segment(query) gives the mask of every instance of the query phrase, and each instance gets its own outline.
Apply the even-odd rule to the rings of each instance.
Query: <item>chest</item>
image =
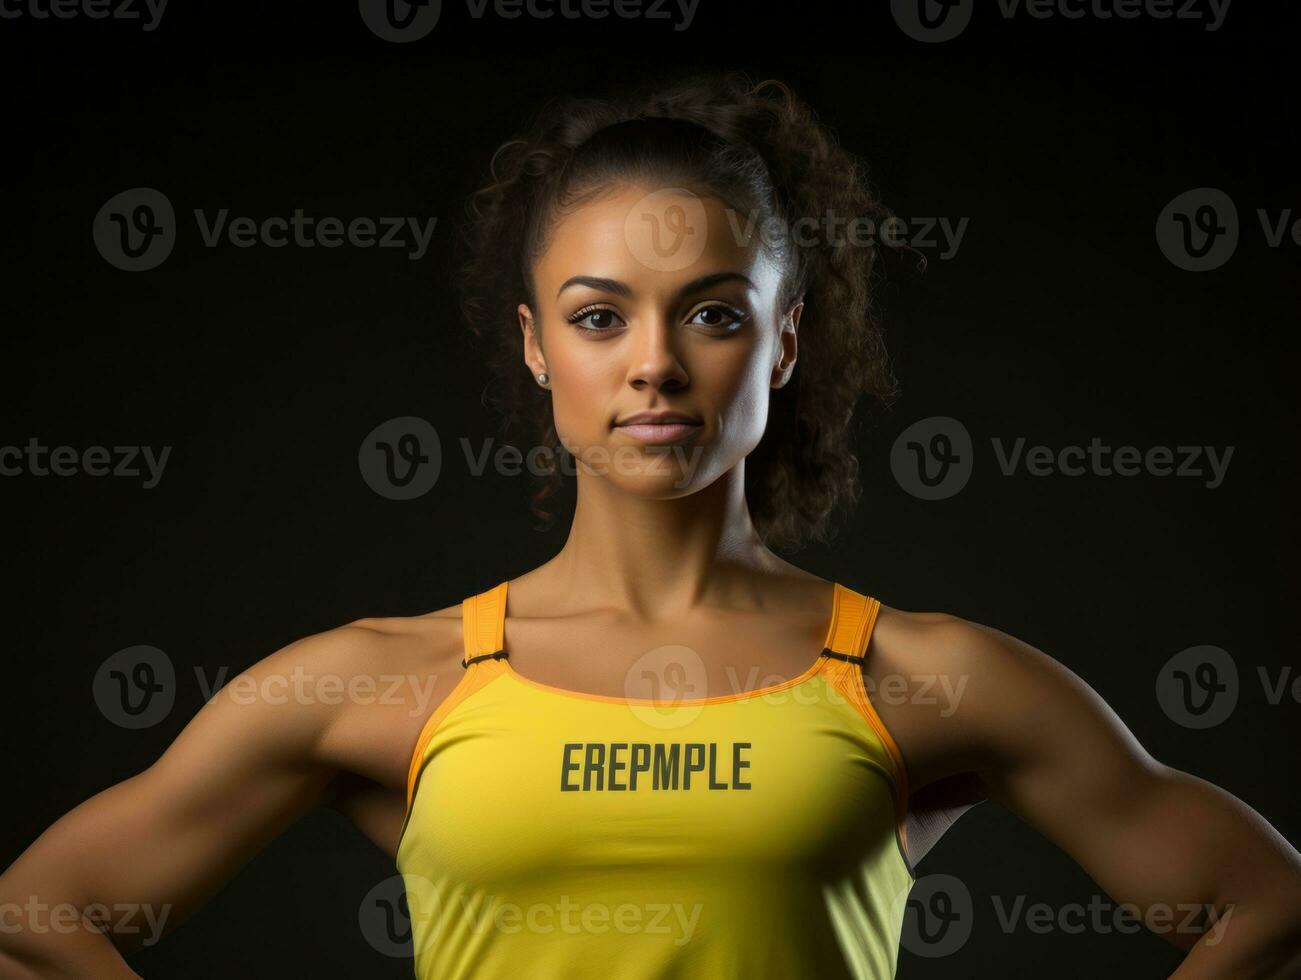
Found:
[[[398,850],[399,867],[420,863],[420,874],[487,881],[533,876],[562,864],[571,869],[672,865],[832,865],[856,858],[893,837],[892,791],[880,746],[863,720],[820,676],[772,694],[708,704],[661,705],[600,700],[536,690],[504,675],[465,701],[443,720],[428,743],[408,825]]]

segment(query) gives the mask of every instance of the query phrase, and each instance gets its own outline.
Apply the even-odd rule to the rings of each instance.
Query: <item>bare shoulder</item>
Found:
[[[873,635],[865,678],[877,688],[874,703],[888,727],[894,730],[905,758],[912,752],[919,785],[958,772],[996,773],[1051,745],[1051,736],[1085,736],[1123,743],[1133,757],[1143,752],[1104,700],[1079,676],[1045,652],[1001,630],[942,612],[912,612],[882,606]]]
[[[463,673],[461,666],[463,647],[459,604],[421,615],[363,617],[306,639],[305,644],[314,644],[313,666],[320,674],[322,682],[342,684],[347,691],[345,716],[368,718],[368,725],[378,716],[394,717],[395,712],[365,711],[373,706],[399,708],[410,718],[448,693]],[[355,725],[343,729],[347,735],[358,735]]]
[[[411,616],[375,616],[358,619],[336,628],[340,635],[340,645],[350,645],[354,666],[361,670],[373,670],[378,667],[410,666],[417,671],[446,666],[452,660],[459,662],[462,651],[461,612],[459,603],[427,613]]]
[[[296,639],[256,663],[244,674],[296,676],[300,684],[311,684],[328,679],[373,676],[379,673],[426,674],[446,666],[452,659],[459,659],[461,636],[458,606],[416,616],[377,616],[361,618]]]
[[[408,755],[427,713],[452,689],[463,672],[460,665],[462,645],[458,606],[421,615],[363,617],[289,642],[232,678],[214,697],[212,702],[233,701],[243,712],[272,713],[287,735],[296,732],[318,762],[385,786],[401,786]]]
[[[1074,687],[1083,684],[1079,677],[1048,654],[1004,631],[943,612],[910,612],[882,605],[873,634],[871,655],[890,672],[958,675],[968,677],[968,685],[1006,690],[1009,684],[1018,688],[1007,693],[1013,695],[1046,685]]]

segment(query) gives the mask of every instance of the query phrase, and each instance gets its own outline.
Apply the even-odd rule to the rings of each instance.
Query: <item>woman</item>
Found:
[[[1162,934],[1188,952],[1177,978],[1290,976],[1301,941],[1301,858],[1255,812],[1219,788],[1153,761],[1088,685],[1043,654],[1000,632],[946,615],[903,612],[781,560],[771,548],[827,537],[835,513],[857,495],[848,424],[860,398],[888,402],[894,386],[868,293],[874,251],[818,221],[887,218],[855,162],[784,86],[707,76],[622,99],[557,104],[493,158],[491,181],[474,197],[464,280],[466,315],[501,375],[497,403],[514,422],[540,425],[539,446],[577,461],[575,515],[566,545],[546,564],[424,616],[366,619],[297,641],[257,663],[207,704],[153,767],[80,805],[48,829],[0,879],[0,900],[32,895],[80,909],[124,896],[169,910],[174,927],[266,842],[315,805],[338,807],[397,861],[410,909],[419,978],[892,977],[915,864],[963,809],[984,797],[1000,801],[1068,852],[1120,903],[1204,910],[1188,928]],[[5,933],[2,976],[136,976],[121,960],[132,938],[86,930],[56,942],[21,927]],[[326,680],[354,685],[380,676],[408,679],[396,696],[324,697]],[[534,502],[540,515],[567,478],[556,468]],[[295,698],[271,697],[290,677],[306,678]]]

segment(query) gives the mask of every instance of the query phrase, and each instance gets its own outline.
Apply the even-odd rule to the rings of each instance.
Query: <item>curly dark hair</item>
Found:
[[[492,158],[488,180],[470,197],[463,233],[469,257],[459,271],[462,308],[471,331],[482,345],[492,376],[483,399],[503,413],[503,428],[523,444],[546,448],[552,460],[565,460],[546,392],[525,368],[516,308],[523,301],[535,310],[531,268],[559,214],[617,182],[648,177],[677,179],[700,194],[716,196],[731,207],[790,228],[796,219],[830,214],[881,222],[892,216],[866,180],[866,168],[786,85],[773,79],[754,84],[745,73],[734,71],[692,77],[607,98],[558,98],[545,105],[525,134],[500,146]],[[809,244],[793,238],[777,249],[784,272],[784,305],[803,297],[797,365],[788,385],[771,392],[769,420],[763,438],[747,460],[745,490],[753,524],[769,548],[790,548],[830,537],[836,509],[853,505],[859,497],[858,460],[851,447],[851,419],[862,395],[881,408],[898,394],[875,309],[876,247],[819,237]],[[530,509],[545,528],[555,519],[552,501],[565,486],[563,467],[553,465],[546,474],[536,474]]]

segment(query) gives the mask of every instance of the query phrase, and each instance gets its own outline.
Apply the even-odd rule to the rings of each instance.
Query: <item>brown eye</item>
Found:
[[[595,333],[600,332],[609,332],[619,319],[618,315],[612,310],[595,307],[589,307],[578,311],[568,318],[568,322],[583,330]]]
[[[703,307],[694,314],[689,322],[715,329],[727,329],[740,326],[747,319],[747,315],[743,312],[727,306],[715,305]]]

